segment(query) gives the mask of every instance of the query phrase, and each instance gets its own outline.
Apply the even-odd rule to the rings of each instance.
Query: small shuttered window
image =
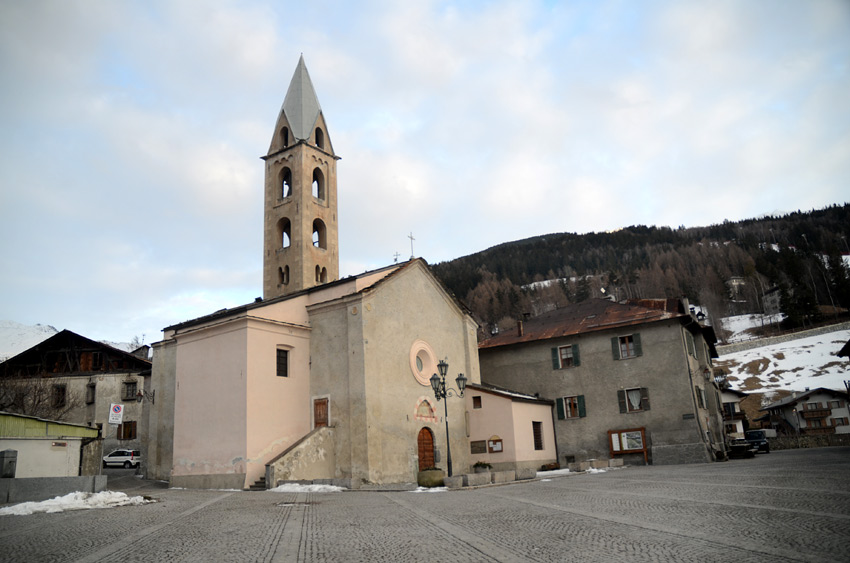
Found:
[[[612,349],[612,355],[614,360],[627,359],[642,356],[642,349],[640,335],[638,332],[630,335],[618,336],[612,337],[611,341]]]
[[[582,418],[586,416],[585,398],[582,394],[577,396],[562,397],[556,398],[556,407],[558,419],[562,420],[574,418]]]
[[[618,390],[618,398],[619,408],[621,413],[638,412],[646,411],[650,410],[650,406],[647,388],[633,388],[631,389],[624,389]]]
[[[576,344],[557,347],[553,347],[551,350],[551,354],[553,369],[563,369],[580,366],[579,344]]]

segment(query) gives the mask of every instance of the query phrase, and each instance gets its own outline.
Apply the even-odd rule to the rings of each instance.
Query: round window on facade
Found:
[[[430,386],[430,378],[437,370],[436,354],[428,343],[422,340],[417,340],[412,345],[410,351],[410,364],[411,370],[417,382],[424,386]]]

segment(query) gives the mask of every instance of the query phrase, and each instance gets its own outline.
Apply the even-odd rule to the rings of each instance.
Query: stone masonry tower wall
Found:
[[[263,298],[269,299],[337,280],[339,274],[336,160],[325,121],[302,56],[299,61],[277,121],[268,154],[262,158],[265,164]]]

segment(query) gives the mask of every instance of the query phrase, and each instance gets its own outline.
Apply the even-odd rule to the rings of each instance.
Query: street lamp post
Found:
[[[438,363],[439,377],[436,373],[429,379],[437,401],[444,400],[444,413],[446,428],[447,450],[447,468],[448,476],[452,477],[452,462],[450,444],[447,405],[447,397],[454,395],[454,396],[463,397],[467,379],[461,372],[456,379],[458,390],[447,387],[446,382],[446,377],[448,370],[448,364],[444,359]]]

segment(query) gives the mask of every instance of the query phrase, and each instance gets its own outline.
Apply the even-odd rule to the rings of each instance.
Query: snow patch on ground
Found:
[[[723,318],[720,322],[723,329],[731,333],[727,340],[728,343],[739,342],[756,339],[758,337],[749,332],[750,329],[763,327],[772,324],[779,324],[785,316],[781,314],[772,315],[756,314],[748,314]]]
[[[835,355],[850,338],[850,330],[842,330],[752,349],[721,356],[713,362],[714,366],[722,368],[734,388],[743,391],[763,391],[773,389],[782,389],[790,391],[804,391],[807,387],[813,389],[819,387],[843,390],[848,368],[848,361]]]
[[[288,484],[284,484],[268,490],[271,492],[296,493],[326,493],[339,492],[345,489],[342,487],[327,485],[317,485],[315,484],[307,485],[292,483]]]
[[[558,469],[560,470],[538,471],[537,470],[536,477],[539,478],[557,476],[570,474],[570,469]]]
[[[421,487],[421,486],[416,489],[409,492],[416,493],[434,493],[445,492],[448,490],[447,487],[434,487],[430,488],[426,487]]]
[[[76,492],[39,502],[26,502],[6,507],[0,509],[0,515],[28,515],[38,513],[56,513],[74,510],[109,508],[121,506],[148,504],[155,501],[150,499],[146,499],[141,496],[130,497],[123,492],[109,491],[103,491],[98,493]]]

